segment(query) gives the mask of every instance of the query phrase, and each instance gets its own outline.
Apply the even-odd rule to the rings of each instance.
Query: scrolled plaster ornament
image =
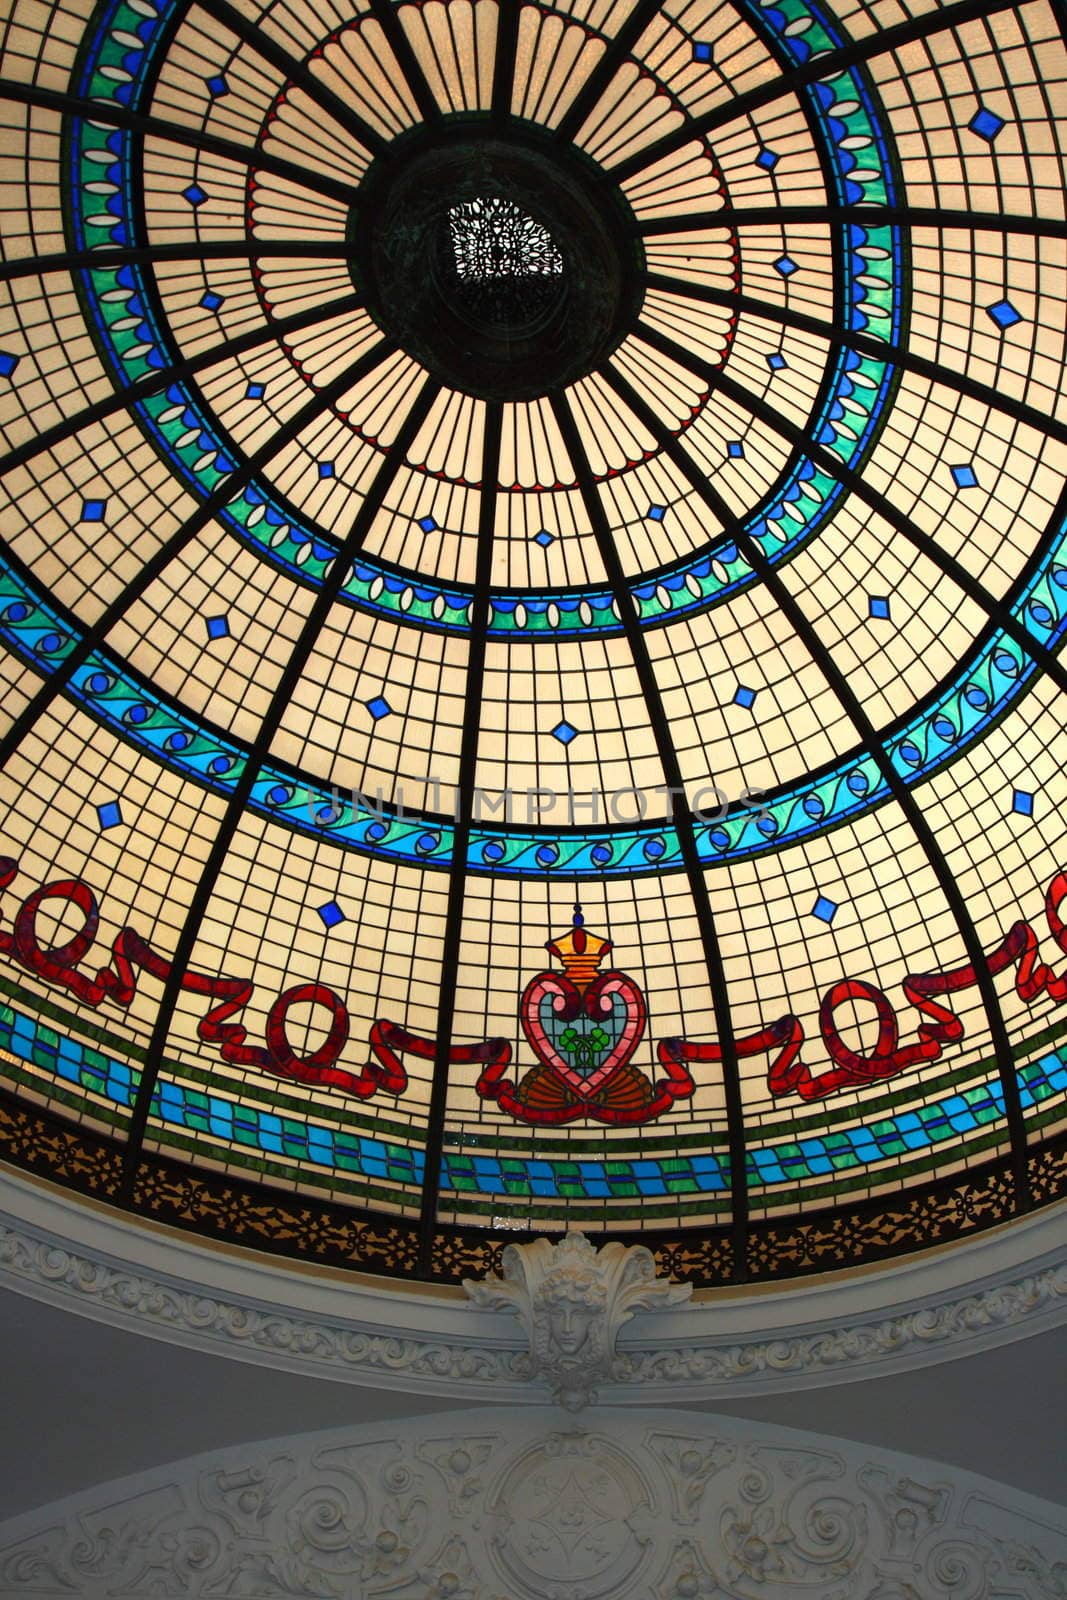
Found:
[[[750,1420],[610,1407],[576,1423],[527,1405],[466,1413],[460,1433],[441,1415],[401,1418],[231,1448],[161,1466],[0,1523],[1,1600],[160,1600],[510,1600],[1009,1600],[1067,1600],[1067,1511],[941,1463],[894,1455],[819,1435],[779,1434]]]
[[[504,1278],[488,1277],[483,1283],[464,1279],[463,1287],[475,1308],[510,1311],[522,1318],[530,1348],[520,1367],[529,1377],[549,1382],[559,1403],[575,1412],[596,1400],[597,1384],[622,1381],[632,1373],[632,1359],[617,1352],[618,1332],[637,1310],[669,1307],[689,1300],[693,1287],[656,1279],[655,1260],[648,1248],[611,1242],[597,1250],[581,1231],[570,1231],[557,1244],[543,1238],[524,1244],[507,1246],[502,1255]]]
[[[477,1335],[461,1340],[422,1326],[386,1336],[371,1326],[279,1300],[268,1305],[242,1288],[206,1292],[181,1272],[161,1276],[162,1268],[129,1265],[112,1254],[112,1247],[63,1248],[43,1225],[0,1213],[0,1285],[114,1325],[198,1348],[259,1360],[280,1367],[436,1394],[462,1391],[470,1398],[518,1399],[529,1378],[529,1358],[517,1341]],[[757,1329],[729,1339],[708,1306],[694,1311],[686,1345],[657,1340],[646,1348],[628,1336],[627,1399],[644,1405],[788,1387],[824,1380],[852,1381],[923,1361],[990,1348],[1021,1332],[1039,1332],[1067,1321],[1067,1261],[1019,1270],[1019,1276],[969,1288],[947,1287],[887,1315],[843,1307],[833,1325],[791,1329],[770,1338]],[[1037,1222],[1043,1240],[1062,1225],[1058,1216]],[[271,1293],[282,1296],[284,1274],[272,1268]],[[73,1227],[78,1216],[74,1208],[60,1209],[64,1227]]]

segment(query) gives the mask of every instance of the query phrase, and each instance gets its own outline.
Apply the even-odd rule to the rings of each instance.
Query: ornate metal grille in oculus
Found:
[[[439,258],[442,277],[446,278],[457,301],[464,305],[476,322],[490,323],[503,328],[526,328],[538,322],[564,291],[564,263],[548,231],[513,202],[503,198],[485,197],[450,206]]]
[[[515,402],[539,397],[579,380],[606,361],[635,325],[644,297],[644,255],[631,207],[620,191],[582,151],[547,140],[542,131],[515,123],[494,131],[471,116],[454,115],[401,136],[363,177],[349,223],[353,278],[379,326],[448,386],[483,399]]]

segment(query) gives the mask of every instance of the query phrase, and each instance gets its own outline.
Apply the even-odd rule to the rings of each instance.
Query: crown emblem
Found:
[[[481,1065],[475,1089],[481,1100],[496,1104],[504,1113],[531,1126],[559,1127],[584,1116],[614,1127],[648,1124],[695,1091],[695,1082],[686,1064],[685,1050],[717,1050],[718,1046],[698,1047],[676,1039],[659,1043],[658,1058],[665,1075],[653,1079],[632,1062],[646,1030],[647,1008],[644,994],[632,977],[618,969],[600,970],[604,957],[614,948],[611,941],[587,930],[581,905],[575,905],[571,927],[544,947],[564,970],[542,970],[528,981],[519,1002],[519,1020],[524,1037],[537,1062],[516,1080],[505,1076],[512,1057],[512,1044],[502,1036],[448,1047],[449,1062]],[[396,1095],[408,1082],[398,1055],[407,1050],[431,1060],[441,1046],[380,1018],[370,1033],[375,1062],[366,1069],[367,1094],[379,1086]]]
[[[584,994],[596,976],[601,961],[612,948],[611,942],[585,930],[581,905],[576,905],[574,909],[573,926],[567,933],[548,942],[544,948],[561,962],[568,977],[580,994]]]

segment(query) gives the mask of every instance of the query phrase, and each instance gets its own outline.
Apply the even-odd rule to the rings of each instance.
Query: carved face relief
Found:
[[[576,1356],[587,1341],[596,1311],[590,1306],[567,1299],[559,1299],[549,1307],[548,1324],[551,1341],[563,1355]]]
[[[535,1302],[536,1314],[542,1330],[542,1359],[588,1362],[597,1358],[603,1347],[604,1322],[608,1306],[608,1292],[590,1268],[568,1263],[545,1275]]]
[[[523,1245],[508,1245],[503,1252],[504,1278],[488,1277],[483,1285],[464,1281],[466,1291],[475,1305],[497,1310],[513,1310],[523,1317],[530,1343],[529,1355],[521,1358],[527,1375],[552,1384],[557,1402],[574,1411],[594,1401],[598,1384],[615,1380],[629,1364],[615,1352],[618,1330],[635,1311],[687,1299],[690,1288],[655,1279],[655,1262],[648,1248],[611,1242],[598,1251],[579,1230],[571,1230],[558,1244],[542,1238]]]

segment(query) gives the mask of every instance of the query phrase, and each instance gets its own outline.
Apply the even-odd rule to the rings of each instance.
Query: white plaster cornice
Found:
[[[141,1226],[114,1211],[77,1202],[49,1187],[6,1173],[0,1175],[0,1285],[72,1312],[173,1343],[318,1377],[487,1402],[542,1403],[547,1390],[526,1378],[526,1342],[513,1319],[500,1311],[476,1310],[452,1294],[419,1292],[278,1261],[249,1251],[211,1249],[174,1230]],[[634,1317],[618,1341],[632,1368],[627,1382],[600,1390],[604,1402],[672,1404],[852,1381],[964,1356],[1067,1322],[1067,1249],[1063,1240],[1067,1204],[1053,1207],[955,1248],[923,1254],[892,1266],[779,1288],[709,1293],[697,1303]]]

